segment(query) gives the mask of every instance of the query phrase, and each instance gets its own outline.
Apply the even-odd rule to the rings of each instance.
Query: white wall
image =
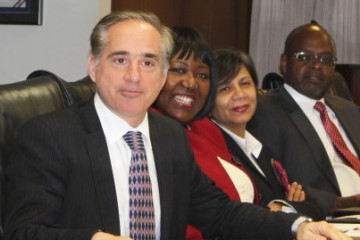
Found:
[[[39,26],[35,25],[0,25],[0,84],[9,83],[24,80],[32,71],[40,69],[51,71],[68,81],[74,81],[84,77],[87,73],[87,57],[89,50],[89,37],[93,27],[101,16],[105,15],[104,11],[110,11],[110,0],[101,0],[97,1],[91,0],[43,0],[43,24]]]

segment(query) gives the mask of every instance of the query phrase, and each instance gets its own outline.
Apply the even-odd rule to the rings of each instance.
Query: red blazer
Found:
[[[220,162],[217,157],[227,161],[240,169],[240,167],[232,162],[232,156],[229,152],[225,140],[221,131],[208,117],[200,120],[194,121],[189,123],[189,128],[185,128],[188,135],[191,147],[194,153],[195,159],[198,164],[204,173],[206,173],[211,179],[215,181],[216,185],[224,191],[231,199],[240,201],[241,199],[232,181]],[[188,224],[186,240],[195,240],[204,239],[200,231]],[[258,203],[258,194],[254,182],[253,183],[255,194],[255,199],[254,203]]]

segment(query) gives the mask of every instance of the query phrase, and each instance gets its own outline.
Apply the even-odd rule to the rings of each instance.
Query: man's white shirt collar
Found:
[[[317,110],[314,109],[315,104],[319,101],[323,103],[324,104],[329,115],[331,119],[337,118],[334,112],[326,105],[324,98],[322,98],[318,100],[312,99],[302,94],[297,91],[287,83],[284,83],[284,87],[286,90],[292,97],[295,101],[300,107],[304,112],[313,111],[311,112],[316,112],[316,114],[318,114]],[[306,111],[305,109],[306,107]]]
[[[125,120],[118,116],[109,109],[104,103],[101,99],[98,94],[96,94],[94,100],[96,110],[100,119],[104,133],[109,144],[113,144],[125,135],[129,130],[136,131],[140,131],[144,140],[150,141],[148,118],[147,111],[143,121],[135,128],[129,125]]]
[[[325,98],[322,98],[319,100],[312,99],[302,94],[297,91],[292,87],[286,83],[284,83],[284,87],[288,92],[294,99],[297,103],[307,103],[312,104],[313,107],[317,101],[320,101],[325,104],[324,99]]]

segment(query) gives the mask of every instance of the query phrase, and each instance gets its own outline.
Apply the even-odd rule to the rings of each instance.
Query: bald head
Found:
[[[291,31],[287,37],[285,43],[284,53],[292,53],[298,51],[297,43],[306,39],[311,38],[312,38],[317,35],[317,36],[321,36],[325,42],[329,42],[331,45],[333,49],[333,56],[337,57],[336,56],[336,46],[334,40],[324,28],[317,24],[306,24],[298,27]]]

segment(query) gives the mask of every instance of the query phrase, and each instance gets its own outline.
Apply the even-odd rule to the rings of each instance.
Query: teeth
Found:
[[[194,99],[188,96],[181,95],[177,95],[173,98],[177,101],[185,104],[192,104],[194,101]]]

